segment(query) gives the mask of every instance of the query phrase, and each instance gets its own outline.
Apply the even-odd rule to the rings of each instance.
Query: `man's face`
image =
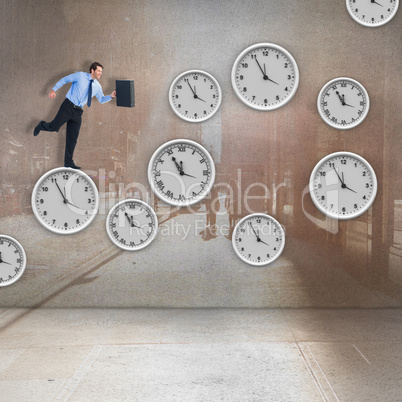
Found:
[[[93,78],[97,79],[98,81],[101,78],[103,70],[102,67],[99,66],[95,69],[97,70],[92,70],[92,74]]]

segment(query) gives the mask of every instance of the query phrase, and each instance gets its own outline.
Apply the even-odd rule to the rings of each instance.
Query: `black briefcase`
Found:
[[[135,105],[134,86],[134,81],[132,80],[116,80],[116,94],[117,106],[128,107],[134,107]]]

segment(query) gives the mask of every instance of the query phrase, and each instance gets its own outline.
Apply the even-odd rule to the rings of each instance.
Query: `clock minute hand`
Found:
[[[334,169],[343,187],[344,183],[343,180],[341,178],[338,173],[338,172],[335,168],[334,166]]]
[[[66,205],[68,201],[67,200],[67,199],[60,188],[56,180],[55,179],[55,183],[57,187],[63,198],[63,201]]]
[[[178,164],[175,157],[172,157],[172,159],[174,162],[176,166],[176,167],[181,174],[182,171],[182,166]]]

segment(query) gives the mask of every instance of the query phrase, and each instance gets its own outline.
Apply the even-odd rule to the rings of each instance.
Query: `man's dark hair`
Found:
[[[90,67],[89,70],[89,71],[91,74],[92,70],[96,70],[98,66],[102,68],[102,69],[104,68],[101,64],[97,62],[93,62]]]

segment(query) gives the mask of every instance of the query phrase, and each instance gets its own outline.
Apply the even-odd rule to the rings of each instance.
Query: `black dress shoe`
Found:
[[[36,137],[39,133],[41,130],[41,126],[43,121],[41,121],[35,128],[33,134]]]
[[[64,167],[76,169],[80,169],[82,168],[78,166],[73,163],[69,163],[71,164],[65,164],[65,165]]]

